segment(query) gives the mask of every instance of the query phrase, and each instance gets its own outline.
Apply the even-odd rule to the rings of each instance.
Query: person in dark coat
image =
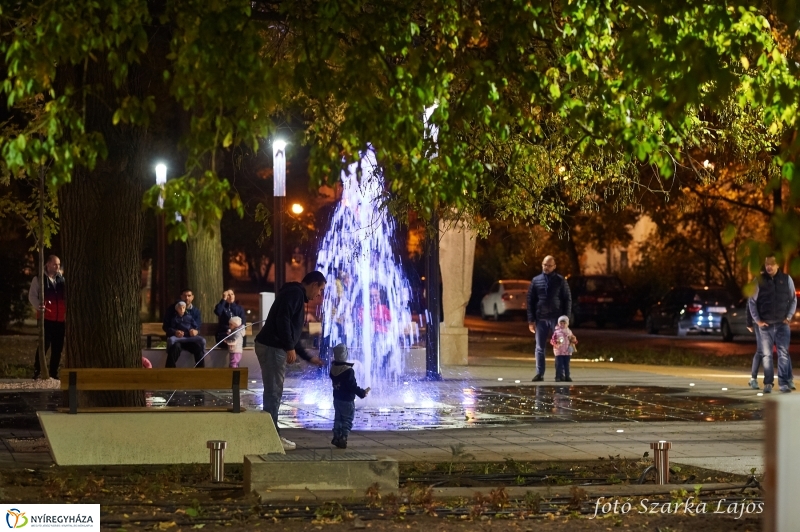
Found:
[[[199,309],[193,305],[194,296],[192,290],[187,288],[182,291],[178,300],[167,308],[164,313],[164,317],[162,325],[162,329],[170,336],[167,330],[172,322],[176,312],[176,304],[182,300],[186,304],[186,313],[190,315],[196,325],[195,333],[192,336],[199,334],[199,330],[202,323],[202,315],[200,309]]]
[[[204,367],[205,339],[197,333],[198,325],[193,317],[187,310],[187,305],[184,301],[180,301],[174,307],[175,311],[169,324],[164,327],[168,337],[167,344],[167,358],[165,367],[174,368],[182,350],[189,351],[195,358],[195,367]]]
[[[263,410],[271,415],[276,429],[280,435],[278,424],[278,413],[283,390],[286,365],[294,363],[297,356],[320,368],[323,364],[320,358],[310,356],[301,345],[300,340],[304,325],[306,304],[321,295],[326,283],[326,278],[320,271],[314,271],[306,275],[300,283],[294,282],[286,283],[279,291],[262,328],[255,339],[254,348],[261,369],[264,388],[263,403]],[[280,439],[285,451],[297,448],[295,443],[281,436]]]
[[[229,289],[223,292],[221,301],[214,307],[214,313],[218,318],[218,325],[215,337],[217,343],[221,342],[230,332],[229,322],[232,317],[237,316],[241,319],[241,323],[247,323],[244,308],[235,302],[235,295],[234,291]]]
[[[355,396],[364,399],[369,392],[370,388],[363,389],[358,386],[352,364],[347,362],[348,354],[347,346],[340,344],[333,349],[334,359],[330,372],[333,388],[333,402],[335,414],[333,429],[333,437],[331,444],[342,449],[347,448],[347,440],[353,425],[355,410]]]
[[[563,276],[555,272],[556,266],[555,258],[548,255],[543,259],[542,268],[542,273],[533,278],[527,294],[527,314],[530,331],[535,334],[535,352],[537,373],[531,381],[536,382],[543,381],[545,370],[545,349],[555,329],[559,315],[571,316],[571,294],[567,283]]]

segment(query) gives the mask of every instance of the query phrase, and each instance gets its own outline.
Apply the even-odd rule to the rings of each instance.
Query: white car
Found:
[[[527,293],[531,282],[527,280],[500,280],[492,285],[488,294],[484,296],[481,302],[481,315],[483,319],[491,319],[498,320],[500,317],[512,314],[526,314],[527,310]]]

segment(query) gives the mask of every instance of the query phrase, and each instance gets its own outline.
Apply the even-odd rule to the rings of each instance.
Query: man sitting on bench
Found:
[[[195,367],[204,367],[203,357],[205,353],[206,339],[199,335],[199,326],[191,314],[186,311],[188,305],[183,301],[179,301],[175,306],[175,313],[172,317],[170,323],[163,326],[168,337],[167,344],[167,358],[165,367],[174,368],[182,350],[189,351],[195,357]]]

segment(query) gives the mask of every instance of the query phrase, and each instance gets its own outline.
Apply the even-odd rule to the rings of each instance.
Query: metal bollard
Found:
[[[671,443],[663,440],[651,443],[650,447],[653,451],[654,466],[656,471],[656,484],[660,485],[669,484],[669,459],[668,452],[671,447]]]
[[[224,479],[224,451],[227,445],[227,441],[215,440],[207,441],[207,446],[210,450],[211,478],[211,482],[222,482]]]

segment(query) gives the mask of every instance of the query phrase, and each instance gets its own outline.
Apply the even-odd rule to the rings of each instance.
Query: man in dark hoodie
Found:
[[[271,415],[276,429],[280,435],[278,424],[278,412],[283,390],[286,365],[294,363],[298,355],[311,364],[321,367],[323,363],[319,358],[310,356],[300,344],[300,338],[304,324],[306,304],[321,295],[326,283],[325,275],[318,271],[313,271],[306,275],[300,283],[294,282],[287,283],[280,289],[272,306],[263,327],[255,339],[255,351],[261,369],[264,386],[263,410]],[[285,450],[295,449],[295,443],[281,436],[281,442]]]
[[[334,359],[330,372],[333,388],[333,402],[335,414],[333,430],[333,437],[331,444],[343,449],[347,448],[347,440],[353,425],[355,410],[355,396],[364,399],[369,392],[370,388],[363,389],[358,386],[352,364],[347,362],[348,354],[347,347],[343,344],[339,344],[333,349]]]

